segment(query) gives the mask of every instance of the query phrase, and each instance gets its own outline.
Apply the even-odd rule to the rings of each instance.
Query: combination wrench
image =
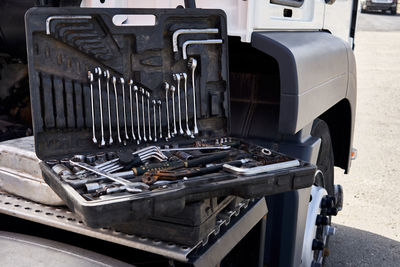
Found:
[[[129,140],[129,138],[127,128],[126,110],[126,107],[125,88],[124,86],[125,82],[124,78],[121,77],[120,80],[122,92],[123,109],[124,121],[125,139],[128,140]]]
[[[172,96],[172,102],[173,124],[174,128],[173,131],[173,135],[176,135],[177,133],[176,122],[175,105],[175,88],[172,84],[170,88],[170,89]]]
[[[109,70],[106,70],[104,73],[104,75],[106,78],[107,97],[107,99],[108,114],[109,130],[109,145],[112,145],[113,143],[112,132],[111,115],[110,95],[110,90],[109,86],[110,78],[110,74]]]
[[[165,96],[166,100],[165,99],[166,109],[167,125],[167,140],[171,138],[170,127],[169,114],[169,110],[168,105],[169,107],[168,94],[170,86],[167,82],[164,83],[165,92]]]
[[[138,95],[138,88],[135,84],[133,88],[133,89],[135,93],[136,107],[137,123],[138,140],[139,143],[142,140],[140,130],[140,116],[139,112]]]
[[[92,140],[94,144],[97,144],[97,140],[95,134],[95,122],[94,105],[93,87],[93,79],[94,81],[93,75],[89,70],[88,72],[88,77],[90,84],[90,88],[91,106],[92,124],[92,133],[93,135]]]
[[[161,100],[158,100],[157,103],[158,107],[159,119],[159,139],[161,140],[163,138],[162,133],[162,114],[161,112],[162,104]]]
[[[142,117],[143,121],[142,119],[143,125],[142,123],[143,129],[143,139],[146,143],[147,139],[146,136],[146,132],[145,115],[145,104],[144,100],[145,92],[144,88],[141,87],[141,91],[139,92],[141,92],[142,108]]]
[[[147,101],[147,105],[148,121],[148,137],[149,141],[152,141],[151,130],[151,126],[150,109],[150,93],[148,90],[146,93]]]
[[[153,99],[152,101],[153,107],[153,118],[154,134],[154,142],[157,142],[157,127],[156,112],[156,100]]]
[[[100,117],[101,135],[101,141],[100,145],[101,147],[105,146],[104,132],[103,117],[102,98],[101,81],[102,75],[102,71],[100,67],[96,67],[98,68],[95,68],[95,72],[98,76],[98,87],[99,99]]]
[[[197,115],[196,110],[197,112],[196,103],[196,99],[195,80],[195,72],[197,65],[197,60],[192,57],[191,57],[188,62],[188,66],[191,70],[192,74],[192,81],[193,99],[193,103],[194,121],[194,128],[193,132],[195,136],[196,135],[199,133],[197,125]]]
[[[131,124],[131,128],[132,136],[133,140],[136,140],[136,137],[134,131],[134,126],[133,111],[133,107],[132,90],[133,81],[132,78],[129,82],[129,89],[130,105],[130,114]]]
[[[180,88],[181,79],[181,75],[179,73],[175,73],[174,75],[173,73],[173,78],[176,82],[177,80],[177,87],[178,105],[178,110],[179,128],[179,132],[182,136],[184,133],[182,126],[181,106]]]
[[[118,97],[117,88],[116,84],[117,80],[115,76],[113,76],[112,80],[114,89],[115,99],[116,116],[117,122],[117,129],[118,139],[119,143],[122,143],[122,141],[120,133],[120,127],[119,114],[119,110]]]
[[[186,135],[188,136],[192,136],[192,134],[189,128],[188,109],[188,102],[187,85],[187,74],[185,73],[181,73],[182,78],[183,76],[184,82],[184,89],[185,107],[186,125]]]

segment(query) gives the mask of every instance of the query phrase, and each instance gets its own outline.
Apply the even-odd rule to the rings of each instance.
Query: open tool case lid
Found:
[[[36,152],[41,160],[66,158],[76,154],[91,154],[101,151],[133,151],[137,146],[136,142],[129,141],[124,145],[118,144],[116,136],[116,122],[112,119],[114,144],[100,148],[92,142],[92,127],[89,83],[86,73],[97,67],[111,72],[111,76],[124,77],[126,82],[131,79],[137,84],[150,90],[153,99],[165,100],[165,92],[162,87],[163,82],[176,85],[171,73],[186,72],[190,76],[186,60],[182,60],[182,43],[191,39],[222,39],[223,43],[216,45],[191,45],[186,52],[197,59],[199,64],[196,70],[197,121],[200,133],[196,138],[227,137],[230,131],[229,122],[228,44],[225,13],[219,10],[191,9],[97,9],[75,8],[33,8],[26,13],[27,46],[31,96]],[[130,221],[168,214],[177,214],[185,208],[186,203],[217,197],[232,195],[249,198],[279,193],[311,186],[314,180],[315,166],[302,162],[296,167],[250,176],[245,176],[224,172],[215,173],[176,183],[165,189],[96,200],[86,200],[71,186],[58,177],[44,161],[40,163],[44,179],[72,210],[78,214],[86,224],[93,227],[108,226]],[[114,15],[133,15],[154,15],[156,19],[153,26],[117,26],[112,22],[119,19]],[[218,34],[186,34],[178,38],[179,53],[174,53],[172,49],[172,37],[174,30],[190,28],[219,28]],[[107,94],[102,88],[103,114],[107,114],[106,104]],[[189,107],[193,107],[191,84],[188,82]],[[179,136],[169,140],[170,145],[189,138]],[[96,132],[99,140],[100,117],[95,116]],[[162,116],[164,135],[167,123],[164,106]],[[190,126],[193,130],[193,108],[189,109]],[[141,147],[151,144],[161,145],[166,141],[141,143]],[[97,86],[94,82],[94,99],[99,99]],[[122,103],[122,90],[118,85],[118,101]],[[99,102],[94,100],[94,109],[100,111]],[[111,104],[111,116],[115,118],[115,106]],[[104,126],[108,124],[108,116],[104,115]],[[124,113],[120,104],[119,114]],[[111,93],[111,102],[116,101]],[[124,128],[120,119],[120,129]],[[131,125],[128,118],[128,130]]]
[[[182,59],[182,45],[184,41],[192,39],[223,39],[223,44],[207,45],[187,45],[187,54],[197,59],[196,80],[197,123],[202,137],[225,135],[229,133],[229,114],[227,36],[225,12],[218,10],[190,9],[102,9],[80,8],[31,8],[26,15],[26,25],[28,60],[36,152],[40,159],[46,159],[86,152],[98,151],[99,147],[91,142],[92,123],[91,119],[90,90],[87,72],[97,67],[110,71],[111,76],[125,78],[125,90],[127,91],[129,79],[133,79],[134,83],[150,90],[152,99],[165,100],[165,92],[162,86],[164,82],[177,86],[171,74],[179,72],[186,72],[188,76],[188,106],[193,107],[190,73],[186,61]],[[178,29],[196,29],[217,28],[220,32],[211,34],[201,33],[180,35],[178,39],[179,52],[173,52],[172,45],[173,33]],[[128,17],[123,15],[134,15],[133,21],[137,20],[139,15],[154,15],[155,24],[151,26],[116,25]],[[108,122],[105,84],[103,83],[102,95],[105,132],[108,133]],[[94,100],[94,109],[98,112],[95,118],[97,139],[100,140],[99,102]],[[122,115],[122,93],[120,83],[117,84],[120,118]],[[117,140],[116,121],[112,119],[113,139]],[[98,99],[97,80],[95,75],[94,90],[94,99]],[[166,128],[166,116],[163,105],[162,118],[163,128]],[[189,108],[190,125],[193,125],[193,108]],[[116,118],[115,106],[111,103],[111,117]],[[126,147],[136,147],[136,142],[128,141]],[[116,140],[113,145],[108,149],[115,150],[119,148]],[[111,102],[114,103],[114,94],[110,93]],[[119,126],[123,129],[123,120],[121,117]],[[127,125],[130,130],[131,124],[128,116]],[[109,88],[112,92],[112,82]]]

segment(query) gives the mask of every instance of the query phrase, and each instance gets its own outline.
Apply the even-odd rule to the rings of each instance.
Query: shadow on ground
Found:
[[[363,230],[335,224],[337,231],[335,236],[331,237],[329,244],[331,253],[327,260],[326,265],[327,267],[336,266],[396,266],[400,266],[400,242]]]

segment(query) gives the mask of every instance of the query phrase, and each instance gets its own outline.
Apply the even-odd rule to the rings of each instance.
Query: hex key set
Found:
[[[40,164],[45,181],[86,224],[93,227],[109,226],[154,218],[177,216],[194,203],[222,197],[252,198],[307,187],[313,183],[315,166],[234,137],[230,136],[229,92],[228,43],[225,14],[219,10],[193,9],[135,9],[42,8],[32,8],[26,16],[28,59],[36,154],[42,160]],[[156,16],[155,25],[134,25],[114,24],[114,15],[145,15]]]

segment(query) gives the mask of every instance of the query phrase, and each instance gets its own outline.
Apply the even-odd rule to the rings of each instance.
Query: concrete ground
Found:
[[[336,235],[331,238],[330,247],[330,255],[327,261],[327,266],[400,266],[400,117],[400,16],[373,14],[359,14],[357,30],[355,38],[358,81],[358,98],[354,141],[354,145],[358,150],[358,159],[353,162],[350,174],[345,176],[340,168],[335,171],[335,182],[344,185],[344,204],[343,211],[332,220],[338,231]]]

